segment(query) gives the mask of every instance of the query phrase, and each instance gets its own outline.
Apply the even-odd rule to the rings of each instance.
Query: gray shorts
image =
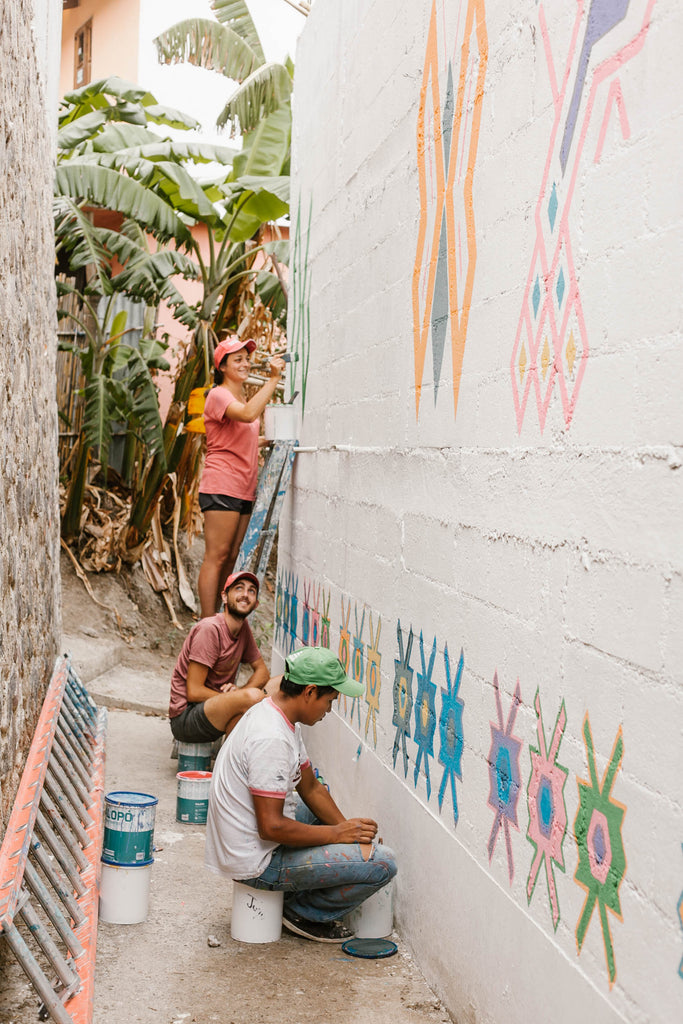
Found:
[[[205,714],[203,702],[189,704],[179,715],[170,719],[171,730],[175,739],[181,742],[196,743],[212,742],[222,737],[224,733],[212,724]]]

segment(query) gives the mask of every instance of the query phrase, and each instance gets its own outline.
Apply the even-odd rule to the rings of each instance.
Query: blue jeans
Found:
[[[250,879],[239,879],[241,883],[257,889],[285,891],[284,906],[308,921],[325,922],[343,917],[388,883],[396,875],[397,869],[393,852],[382,844],[374,845],[369,861],[364,860],[358,843],[299,848],[279,846],[274,849],[269,865],[260,876]],[[296,812],[296,819],[311,824],[321,824],[302,802]]]

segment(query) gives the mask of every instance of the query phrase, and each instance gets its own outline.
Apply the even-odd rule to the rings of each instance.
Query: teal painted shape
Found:
[[[538,801],[539,828],[546,839],[550,836],[554,813],[552,787],[550,781],[544,776],[541,781],[539,789]]]
[[[565,288],[565,280],[562,267],[559,274],[556,286],[556,292],[558,303],[558,307],[561,307],[563,299]]]
[[[540,285],[538,276],[537,274],[532,295],[532,300],[534,313],[534,317],[537,317],[541,294],[540,289]]]
[[[444,208],[441,225],[431,316],[431,332],[434,375],[434,400],[436,404],[441,375],[449,317],[448,252],[446,212]],[[452,67],[449,62],[447,92],[442,123],[442,140],[444,155],[444,177],[448,178],[448,171],[454,115],[454,97]]]
[[[556,184],[553,183],[552,189],[548,205],[548,215],[551,231],[553,233],[558,207],[558,202]]]
[[[505,805],[509,802],[512,777],[512,771],[509,751],[505,745],[500,746],[496,760],[496,772],[498,796],[501,803]]]

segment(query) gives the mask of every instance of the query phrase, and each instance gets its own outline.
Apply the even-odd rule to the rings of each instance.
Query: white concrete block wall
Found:
[[[683,357],[681,319],[683,99],[677,85],[683,11],[674,0],[632,0],[621,21],[611,0],[600,7],[615,23],[592,48],[566,172],[561,172],[559,149],[591,4],[435,0],[441,113],[446,93],[445,55],[451,54],[456,91],[468,8],[484,21],[489,50],[471,181],[476,261],[456,412],[449,323],[437,391],[429,334],[417,416],[412,288],[421,216],[417,130],[433,0],[407,6],[380,0],[340,4],[316,0],[296,56],[293,209],[302,208],[302,242],[294,258],[300,272],[307,246],[307,291],[290,314],[289,335],[304,344],[302,311],[310,316],[310,357],[300,441],[316,451],[299,454],[281,526],[275,641],[278,660],[311,636],[312,616],[329,614],[329,646],[342,650],[348,613],[349,674],[354,674],[354,635],[362,657],[366,696],[308,734],[309,750],[347,812],[372,814],[399,858],[396,922],[432,984],[458,1022],[667,1022],[683,1019],[683,811],[680,781],[683,764]],[[556,381],[546,408],[536,404],[533,385],[522,411],[514,400],[532,372],[529,351],[522,376],[516,342],[523,309],[534,322],[532,295],[525,297],[536,237],[537,207],[547,164],[550,178],[538,219],[550,253],[564,214],[589,352],[570,413]],[[528,836],[532,754],[539,744],[534,699],[538,690],[546,742],[550,744],[562,704],[567,714],[556,763],[565,769],[566,830],[553,869],[560,918],[555,929],[545,866],[529,884],[536,849]],[[590,726],[599,787],[620,736],[624,746],[603,811],[611,816],[612,873],[594,859],[591,877],[600,899],[617,890],[620,903],[602,928],[598,901],[579,941],[586,891],[573,876],[588,852],[601,854],[593,807],[589,839],[575,823],[590,769],[583,722]],[[404,765],[393,700],[399,624],[404,652],[411,632],[412,700],[423,672],[436,637],[433,754],[420,749],[415,738],[420,719],[413,706]],[[504,730],[518,684],[521,700],[512,729],[512,767],[520,779],[515,821],[496,833],[497,808],[489,802],[491,781],[492,729],[499,725],[494,678],[498,681]],[[441,806],[440,715],[448,705],[445,648],[454,685],[461,651],[462,749],[455,816],[449,780]],[[554,360],[574,388],[582,354],[579,317],[575,370],[571,369],[561,325]],[[381,669],[375,710],[369,680],[370,614]],[[553,350],[543,368],[540,338],[537,376],[543,396],[552,372]],[[457,244],[449,253],[461,300],[465,286]],[[553,181],[560,195],[557,223],[550,229],[548,202]],[[449,202],[467,239],[459,188]],[[463,109],[471,124],[474,91]]]

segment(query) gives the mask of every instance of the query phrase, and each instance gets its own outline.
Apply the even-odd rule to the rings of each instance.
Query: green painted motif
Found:
[[[302,415],[305,409],[306,392],[310,355],[310,289],[309,252],[312,215],[312,197],[309,203],[307,219],[305,225],[302,219],[301,198],[299,196],[295,227],[292,262],[291,330],[289,340],[289,350],[298,356],[298,360],[291,363],[289,377],[291,398],[297,390],[301,389]],[[299,368],[301,372],[301,380],[299,381]]]
[[[578,780],[579,806],[574,823],[574,832],[577,843],[579,860],[574,876],[577,883],[586,890],[587,895],[576,929],[577,950],[580,954],[596,902],[599,909],[610,987],[616,979],[616,964],[607,914],[608,909],[622,921],[619,887],[625,875],[626,861],[622,838],[622,828],[626,807],[611,798],[611,792],[624,756],[624,744],[620,726],[601,786],[598,778],[595,759],[595,752],[588,713],[582,725],[587,754],[590,782]]]

